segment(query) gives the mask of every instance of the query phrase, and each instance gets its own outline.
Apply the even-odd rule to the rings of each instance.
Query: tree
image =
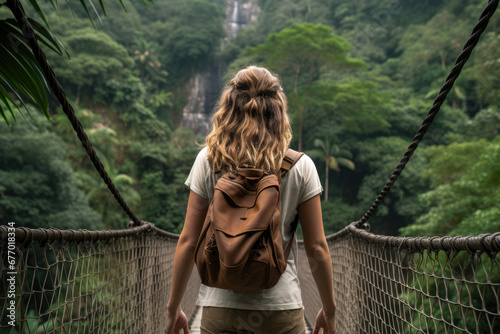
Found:
[[[152,55],[156,48],[156,45],[142,38],[140,38],[137,43],[137,46],[134,51],[134,59],[138,68],[139,76],[142,80],[146,73],[156,73],[160,71],[161,64],[158,59],[157,55]],[[166,76],[167,73],[162,73]]]
[[[134,65],[134,60],[123,46],[119,44],[103,31],[99,31],[87,26],[85,20],[61,18],[53,24],[52,30],[60,37],[71,57],[69,61],[55,54],[49,54],[48,58],[52,66],[57,69],[57,76],[63,86],[71,91],[76,91],[75,104],[79,103],[82,96],[86,97],[91,102],[95,102],[95,97],[97,93],[101,96],[108,94],[116,94],[107,82],[111,80],[120,80],[135,76],[131,73]]]
[[[477,92],[482,106],[492,104],[500,108],[500,94],[499,90],[500,76],[500,60],[498,56],[498,51],[500,47],[500,34],[493,32],[489,32],[484,36],[481,44],[477,46],[476,56],[473,60],[473,66],[466,72],[467,76],[471,77],[477,81]]]
[[[410,79],[415,88],[420,86],[428,92],[430,84],[436,79],[445,75],[446,71],[460,50],[467,36],[467,29],[465,29],[464,20],[456,16],[448,10],[444,9],[436,14],[434,17],[424,24],[414,25],[408,27],[402,37],[399,44],[399,51],[403,53],[398,59],[400,66],[398,71],[399,77],[405,80]]]
[[[27,42],[22,33],[24,27],[19,27],[18,22],[11,17],[0,19],[0,115],[8,124],[7,111],[15,121],[14,109],[19,110],[18,106],[9,93],[13,94],[22,104],[31,103],[37,106],[40,111],[48,118],[50,118],[48,110],[48,98],[45,88],[46,84],[40,67],[30,49]],[[34,0],[29,2],[33,8],[31,10],[36,12],[44,24],[31,17],[27,17],[32,26],[39,42],[62,56],[64,48],[57,38],[51,33],[48,21],[38,1]],[[89,8],[85,2],[80,2],[88,18],[94,23]],[[0,6],[5,6],[12,10],[13,1],[8,1]],[[100,1],[100,7],[105,14],[104,2]],[[96,9],[92,3],[93,12],[100,18]],[[121,6],[125,9],[122,1],[120,0]],[[58,3],[52,3],[56,8]]]
[[[181,233],[185,217],[185,213],[189,192],[188,188],[184,184],[199,147],[195,146],[196,139],[192,132],[182,128],[178,128],[167,138],[150,139],[135,143],[131,148],[129,153],[136,162],[136,173],[140,183],[141,206],[140,213],[144,220],[152,222],[157,226],[166,230]]]
[[[223,1],[195,0],[188,1],[180,0],[171,0],[159,5],[164,6],[162,10],[150,11],[146,15],[156,21],[146,33],[147,38],[158,42],[159,46],[158,50],[161,64],[167,68],[171,78],[168,84],[169,89],[177,86],[186,79],[198,71],[202,71],[213,62],[216,51],[220,48],[221,42],[225,34],[223,23],[225,15]]]
[[[102,224],[105,229],[121,229],[126,227],[125,223],[127,218],[121,207],[117,204],[115,199],[103,181],[97,173],[88,174],[88,170],[77,174],[80,187],[87,192],[86,198],[89,202],[102,216]],[[130,176],[124,173],[120,173],[116,168],[107,166],[106,169],[107,173],[129,207],[134,207],[140,202],[141,198],[140,194],[133,187],[135,183],[134,179]]]
[[[359,188],[355,193],[356,204],[359,209],[359,218],[367,211],[393,172],[396,165],[407,148],[410,141],[394,136],[383,136],[374,139],[360,140],[351,147],[356,163],[355,179],[350,182]],[[378,208],[376,213],[370,220],[374,233],[382,233],[390,235],[397,235],[399,228],[412,222],[425,208],[418,204],[417,197],[419,193],[428,190],[428,185],[421,176],[424,165],[424,160],[418,149],[403,171],[387,196]]]
[[[446,146],[436,146],[426,150],[428,164],[425,175],[431,182],[434,188],[420,196],[420,200],[426,208],[425,212],[417,219],[415,224],[404,227],[400,231],[403,236],[460,235],[476,235],[480,233],[492,233],[500,230],[500,178],[500,137],[497,136],[493,141],[489,142],[483,139],[478,141],[451,144]]]
[[[101,228],[100,215],[90,208],[83,192],[78,188],[73,170],[65,160],[65,152],[67,148],[61,140],[54,134],[47,131],[47,121],[33,113],[34,121],[30,126],[19,124],[9,130],[5,124],[0,124],[0,189],[0,220],[5,221],[14,221],[19,226],[34,228],[38,227],[68,229],[86,228],[90,230]]]
[[[343,70],[365,66],[362,61],[347,57],[350,45],[347,41],[333,33],[330,27],[307,23],[305,24],[295,24],[277,33],[269,35],[265,42],[255,47],[246,49],[243,54],[243,58],[252,57],[263,62],[280,73],[284,80],[286,86],[290,88],[291,109],[296,111],[299,124],[298,135],[298,149],[302,150],[302,134],[307,111],[306,101],[308,90],[315,81],[319,79],[322,72],[326,69]]]
[[[307,152],[310,156],[322,159],[325,163],[325,194],[324,201],[327,202],[328,200],[329,188],[329,170],[332,169],[336,171],[340,171],[339,164],[353,170],[355,169],[355,165],[352,161],[347,158],[338,155],[351,156],[350,152],[340,149],[338,145],[335,144],[335,141],[330,138],[326,137],[325,140],[317,139],[314,142],[316,150],[312,150]]]
[[[125,201],[131,208],[139,203],[141,198],[139,192],[134,187],[136,182],[131,176],[126,173],[121,171],[119,167],[115,167],[116,163],[115,154],[116,147],[119,142],[113,129],[105,126],[101,123],[94,123],[94,127],[86,131],[90,140],[93,144],[94,148],[110,178],[117,188]],[[84,190],[87,198],[90,203],[97,211],[101,213],[103,226],[107,229],[119,229],[124,227],[125,216],[121,208],[116,203],[116,201],[103,181],[98,174],[94,171],[93,166],[89,166],[90,170],[85,170],[77,173],[77,177],[80,188]]]

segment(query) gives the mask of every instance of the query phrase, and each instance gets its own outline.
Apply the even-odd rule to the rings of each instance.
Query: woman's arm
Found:
[[[333,279],[331,261],[328,245],[324,233],[320,197],[319,195],[300,204],[298,208],[298,212],[303,234],[304,245],[314,279],[319,292],[323,307],[318,314],[316,321],[316,326],[313,333],[319,333],[319,328],[323,328],[325,334],[335,333],[335,315],[336,307],[334,299],[333,286]]]
[[[177,331],[188,325],[184,315],[181,310],[180,304],[193,269],[194,263],[195,250],[198,239],[201,232],[209,204],[208,200],[191,191],[189,197],[184,226],[178,242],[174,258],[172,279],[171,288],[169,299],[167,306],[167,327],[164,333],[169,334],[175,329]]]

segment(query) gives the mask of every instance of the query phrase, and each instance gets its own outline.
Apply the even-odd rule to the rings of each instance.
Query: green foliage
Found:
[[[337,93],[334,97],[335,110],[340,114],[340,123],[345,132],[357,135],[363,133],[381,132],[391,126],[386,119],[386,115],[390,109],[389,104],[389,99],[385,94],[380,92],[377,85],[371,82],[353,82],[340,85]]]
[[[464,138],[479,139],[483,138],[489,140],[493,139],[500,134],[500,109],[493,109],[489,108],[489,109],[480,110],[473,118],[468,118],[463,122],[463,126]]]
[[[222,26],[225,13],[224,1],[193,0],[189,1],[179,0],[170,0],[157,3],[156,10],[147,12],[145,18],[151,20],[144,22],[152,27],[145,33],[146,39],[157,41],[159,46],[158,50],[160,62],[166,67],[171,77],[169,88],[176,87],[196,71],[200,71],[206,68],[214,59],[214,55],[218,48],[225,33]]]
[[[18,105],[8,93],[9,92],[13,93],[20,102],[24,105],[27,98],[27,103],[34,103],[44,113],[47,118],[50,118],[48,110],[48,101],[45,89],[45,80],[42,74],[42,71],[30,50],[28,44],[15,20],[11,19],[0,20],[0,113],[3,119],[8,123],[7,112],[9,112],[15,122],[16,118],[12,109],[18,109]],[[44,27],[35,21],[31,19],[29,21],[33,26],[35,33],[41,44],[44,44],[60,55],[62,54],[62,47],[56,37]]]
[[[31,126],[18,124],[9,130],[5,124],[0,124],[1,129],[0,136],[0,173],[0,220],[5,221],[14,221],[18,226],[33,227],[77,228],[96,229],[100,228],[99,214],[89,207],[83,192],[77,188],[74,174],[70,166],[65,160],[65,154],[66,146],[56,135],[46,130],[47,122],[39,119],[33,119]]]
[[[141,199],[140,195],[134,188],[135,180],[129,175],[121,171],[115,167],[115,162],[114,151],[118,143],[116,136],[116,132],[112,129],[102,126],[87,131],[90,141],[91,141],[109,176],[119,191],[126,203],[131,207],[138,205]],[[78,183],[79,187],[84,191],[89,202],[98,212],[102,213],[102,223],[106,229],[120,229],[124,227],[123,222],[127,220],[126,216],[118,206],[115,199],[111,194],[107,186],[96,172],[90,173],[87,171],[77,173]]]
[[[497,232],[500,228],[500,211],[499,207],[500,199],[500,185],[498,176],[500,172],[500,137],[497,136],[493,141],[489,142],[485,140],[453,144],[428,148],[425,152],[429,160],[428,166],[424,175],[430,179],[435,188],[421,195],[420,199],[428,209],[426,213],[420,216],[414,224],[401,229],[402,235],[466,235]]]
[[[369,208],[391,175],[397,163],[409,145],[408,141],[398,137],[380,137],[370,141],[364,141],[357,144],[357,152],[353,155],[357,165],[357,170],[362,176],[362,181],[357,194],[357,205],[361,211],[360,215]],[[413,220],[422,208],[415,204],[417,195],[427,186],[419,176],[423,167],[423,160],[421,155],[417,153],[412,158],[412,162],[407,165],[389,194],[380,206],[371,221],[373,231],[379,233],[388,233],[395,236],[398,228]]]
[[[351,46],[348,42],[339,36],[333,34],[331,28],[323,25],[307,24],[295,24],[290,27],[279,32],[268,36],[265,42],[255,47],[245,50],[242,56],[250,56],[262,61],[273,69],[279,72],[285,81],[295,94],[299,85],[309,85],[320,76],[320,72],[325,65],[335,69],[341,69],[361,67],[364,65],[361,61],[349,58],[347,53]]]
[[[350,223],[359,219],[359,209],[353,206],[346,203],[339,197],[335,197],[334,199],[327,202],[322,202],[322,213],[324,229],[326,235],[328,235],[340,231]]]
[[[169,140],[160,142],[152,140],[141,142],[132,145],[130,152],[136,159],[136,172],[140,180],[141,209],[142,219],[148,221],[153,222],[158,226],[167,230],[180,233],[184,222],[189,190],[184,184],[199,147],[195,146],[196,138],[191,132],[178,127],[171,135]]]
[[[224,32],[222,27],[226,3],[221,0],[162,0],[149,7],[126,0],[106,3],[106,17],[102,5],[72,6],[72,14],[65,3],[41,3],[27,7],[27,15],[45,20],[54,36],[40,23],[36,24],[38,35],[56,72],[106,167],[140,217],[177,232],[182,224],[188,190],[183,184],[198,148],[193,135],[178,127],[186,100],[183,86],[188,78],[210,66],[231,63],[228,73],[251,63],[263,63],[279,74],[289,101],[295,138],[292,145],[306,151],[318,149],[314,142],[327,137],[337,148],[353,155],[335,154],[356,163],[356,170],[342,168],[328,177],[327,192],[332,198],[322,210],[329,212],[337,205],[349,214],[336,213],[324,226],[343,226],[360,217],[373,201],[400,158],[428,110],[439,87],[484,4],[480,1],[427,1],[416,3],[386,0],[323,2],[315,0],[258,1],[261,9],[257,22],[242,30],[228,43],[222,43]],[[499,135],[499,103],[496,92],[497,80],[498,20],[494,15],[490,28],[482,39],[444,106],[417,152],[371,222],[374,231],[391,234],[429,210],[431,203],[416,200],[419,194],[442,185],[422,171],[431,169],[420,151],[426,147],[476,141],[482,138],[491,141]],[[95,173],[64,116],[58,114],[51,97],[44,102],[46,114],[52,116],[52,130],[70,147],[65,159],[78,171],[76,179],[93,207],[100,212],[107,227],[123,227],[126,219]],[[35,103],[29,96],[3,85],[5,93],[0,101],[5,116],[15,116],[20,97],[29,103]],[[478,151],[468,150],[460,157],[442,162],[442,168],[433,175],[452,178],[460,161],[478,159]],[[323,159],[317,163],[321,179],[326,180],[327,169]],[[485,209],[479,213],[488,220],[493,220],[497,212]],[[60,57],[64,51],[54,35],[61,39],[71,58]],[[12,18],[3,7],[0,18]],[[94,29],[88,19],[89,13],[96,23]],[[48,14],[54,9],[59,10],[59,16]]]
[[[476,55],[473,60],[473,66],[469,69],[467,71],[466,75],[477,81],[477,88],[480,102],[482,105],[493,104],[497,106],[500,105],[499,95],[500,96],[499,88],[500,78],[500,59],[498,56],[498,52],[500,45],[500,34],[497,32],[488,32],[483,38],[476,51]]]
[[[91,102],[116,101],[116,95],[120,94],[119,89],[108,83],[119,81],[138,81],[131,72],[134,62],[133,58],[129,56],[127,50],[104,32],[88,27],[86,22],[78,19],[60,19],[54,23],[52,30],[60,37],[71,57],[68,61],[54,54],[49,54],[49,60],[52,66],[57,69],[57,75],[62,84],[76,93],[74,97],[79,104],[81,96]]]
[[[349,58],[347,54],[350,48],[350,44],[342,38],[332,33],[331,27],[306,23],[304,24],[295,24],[277,33],[269,35],[265,42],[255,47],[246,49],[240,61],[236,61],[232,66],[238,66],[242,62],[247,62],[249,58],[263,63],[279,73],[283,79],[286,91],[289,90],[290,108],[295,114],[295,118],[298,122],[298,149],[302,150],[302,137],[304,124],[308,118],[309,108],[307,102],[315,96],[310,93],[318,92],[318,88],[326,86],[315,86],[323,70],[332,70],[339,71],[363,67],[364,63],[360,60]]]
[[[431,62],[439,64],[444,72],[451,61],[453,61],[460,50],[468,34],[466,27],[464,25],[464,20],[445,9],[443,9],[425,24],[409,26],[405,32],[400,42],[399,51],[402,51],[402,55],[398,58],[402,65],[398,75],[413,78],[426,72],[421,70]],[[441,76],[443,72],[439,71],[436,74]]]
[[[329,193],[329,170],[332,169],[336,171],[340,171],[339,164],[354,171],[355,167],[355,163],[344,156],[348,156],[350,157],[353,155],[347,151],[340,148],[335,143],[332,139],[327,137],[325,140],[317,139],[314,142],[316,149],[305,152],[312,158],[317,158],[323,161],[325,165],[325,182],[324,201],[327,202]]]

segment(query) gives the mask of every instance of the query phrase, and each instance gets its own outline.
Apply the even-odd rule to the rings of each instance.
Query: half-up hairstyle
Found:
[[[262,169],[269,173],[278,174],[283,159],[292,138],[292,133],[288,114],[286,97],[281,88],[280,80],[263,67],[250,66],[238,72],[233,79],[228,82],[221,95],[213,116],[213,125],[211,133],[206,137],[207,154],[212,170],[216,172],[233,170],[239,167],[250,167]]]

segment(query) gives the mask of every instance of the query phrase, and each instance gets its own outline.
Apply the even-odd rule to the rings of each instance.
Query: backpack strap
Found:
[[[296,163],[304,154],[303,152],[299,152],[289,148],[285,155],[282,162],[281,169],[281,176],[284,176]]]
[[[297,162],[304,154],[303,152],[299,152],[289,148],[285,155],[282,162],[281,169],[281,177],[283,177]],[[284,253],[285,256],[285,260],[289,260],[288,259],[295,236],[295,231],[297,227],[299,218],[297,213],[294,220],[291,224],[291,229],[290,233],[292,237],[288,243]]]

